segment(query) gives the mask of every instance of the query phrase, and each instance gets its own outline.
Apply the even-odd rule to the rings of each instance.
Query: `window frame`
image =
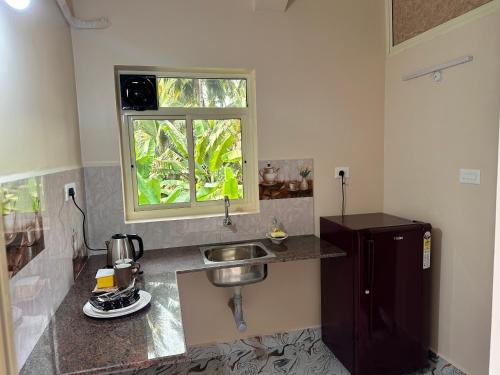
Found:
[[[241,119],[241,143],[243,159],[243,181],[244,199],[231,200],[231,214],[259,213],[258,182],[257,142],[255,94],[255,75],[253,71],[233,70],[229,71],[213,70],[150,70],[146,69],[134,70],[129,67],[115,67],[115,74],[117,109],[119,122],[122,182],[125,223],[198,218],[220,216],[224,215],[224,200],[196,202],[194,163],[194,149],[193,120],[206,120]],[[186,133],[188,146],[189,160],[190,203],[175,203],[168,206],[162,205],[156,205],[138,206],[137,179],[135,168],[135,146],[133,132],[133,120],[146,119],[167,120],[182,119],[186,121]],[[157,79],[162,77],[183,78],[245,79],[247,91],[247,106],[240,108],[228,108],[174,107],[170,108],[160,107],[155,111],[141,111],[121,110],[119,80],[119,74],[156,74]]]

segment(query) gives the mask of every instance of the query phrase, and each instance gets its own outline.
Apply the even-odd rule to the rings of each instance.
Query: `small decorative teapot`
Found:
[[[273,184],[275,183],[278,176],[279,168],[275,168],[271,166],[272,165],[268,163],[264,168],[259,171],[259,173],[263,180],[265,184]]]

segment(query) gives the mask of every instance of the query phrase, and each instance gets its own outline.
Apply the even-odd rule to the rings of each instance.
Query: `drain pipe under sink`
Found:
[[[242,291],[242,287],[237,285],[234,289],[234,296],[230,299],[228,304],[232,311],[235,321],[237,329],[241,332],[246,331],[247,325],[243,317]]]

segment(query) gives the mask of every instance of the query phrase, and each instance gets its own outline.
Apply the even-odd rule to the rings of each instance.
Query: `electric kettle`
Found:
[[[143,242],[141,237],[135,234],[116,234],[111,237],[110,241],[105,241],[107,249],[107,267],[113,267],[116,261],[120,259],[131,259],[134,261],[136,261],[143,256],[144,252]],[[137,241],[139,248],[138,254],[136,253],[133,241]]]

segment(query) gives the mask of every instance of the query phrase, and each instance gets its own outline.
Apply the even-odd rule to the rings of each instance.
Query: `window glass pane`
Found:
[[[158,83],[159,107],[194,107],[217,108],[240,108],[247,107],[247,81],[244,79],[206,79],[184,78],[159,78]]]
[[[226,194],[231,199],[241,199],[244,197],[243,186],[243,171],[241,141],[241,119],[225,119],[223,120],[193,120],[196,184],[196,201],[202,201],[221,200]]]
[[[138,202],[140,206],[149,205],[181,203],[190,202],[188,152],[185,120],[133,120],[133,132],[136,164],[137,190]]]

